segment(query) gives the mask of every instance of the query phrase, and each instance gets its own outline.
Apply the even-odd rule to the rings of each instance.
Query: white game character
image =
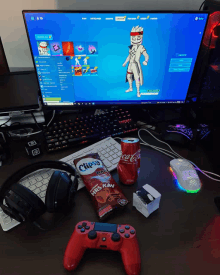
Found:
[[[39,43],[38,47],[39,55],[43,55],[46,56],[50,55],[49,50],[50,52],[49,48],[49,44],[50,43],[46,42],[43,41]]]
[[[79,65],[80,66],[79,60],[76,56],[75,61],[75,65]]]
[[[133,27],[130,34],[131,44],[129,47],[129,54],[126,60],[123,65],[124,68],[129,61],[127,72],[126,75],[126,82],[128,81],[129,85],[129,89],[125,92],[129,92],[133,91],[132,83],[134,79],[136,83],[137,92],[137,96],[140,97],[141,96],[140,92],[140,88],[143,84],[143,75],[141,66],[140,62],[140,58],[142,54],[145,58],[145,61],[143,61],[143,65],[147,65],[148,64],[149,56],[146,51],[145,47],[142,45],[143,37],[143,28],[138,26],[134,27]]]
[[[87,65],[87,58],[84,58],[83,62],[84,60],[84,65]]]

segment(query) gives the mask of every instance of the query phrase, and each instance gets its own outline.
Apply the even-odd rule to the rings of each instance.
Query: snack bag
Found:
[[[122,192],[121,190],[99,157],[98,153],[92,153],[74,160],[74,163],[87,189],[90,193],[99,218],[102,219],[108,214],[110,214],[115,209],[120,207],[121,208],[128,204],[129,202]]]

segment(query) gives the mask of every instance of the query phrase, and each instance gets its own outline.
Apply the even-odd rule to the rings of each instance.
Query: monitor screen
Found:
[[[208,13],[196,12],[103,12],[26,11],[23,12],[30,44],[44,105],[53,106],[84,105],[82,106],[117,104],[175,103],[184,103],[186,98],[193,71],[208,17]]]
[[[38,83],[37,78],[35,72],[29,73],[24,73],[20,72],[22,73],[17,73],[0,77],[0,92],[1,96],[0,105],[0,113],[7,113],[11,111],[17,111],[34,110],[39,109],[38,92]]]

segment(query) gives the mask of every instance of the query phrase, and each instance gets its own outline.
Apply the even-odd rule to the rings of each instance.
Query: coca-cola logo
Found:
[[[121,156],[121,160],[125,161],[126,162],[132,162],[130,163],[136,162],[139,158],[140,160],[140,148],[136,153],[132,155],[133,154],[124,154]]]

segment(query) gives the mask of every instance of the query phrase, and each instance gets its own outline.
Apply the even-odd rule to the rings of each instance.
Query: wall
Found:
[[[203,0],[1,0],[2,3],[0,11],[0,35],[2,39],[10,69],[13,70],[14,67],[33,68],[33,64],[23,20],[22,14],[22,10],[46,9],[51,9],[94,10],[157,10],[198,10]]]
[[[92,9],[93,10],[133,10],[142,10],[140,9],[149,10],[198,10],[203,1],[204,0],[56,0],[58,10],[59,9],[73,9],[78,10],[76,9],[88,10]]]
[[[39,0],[35,1],[31,0],[1,0],[0,16],[0,35],[2,39],[3,43],[10,69],[13,70],[13,67],[32,67],[33,69],[33,64],[32,60],[28,41],[25,28],[22,14],[22,10],[48,9],[55,9],[56,5],[55,0]]]

